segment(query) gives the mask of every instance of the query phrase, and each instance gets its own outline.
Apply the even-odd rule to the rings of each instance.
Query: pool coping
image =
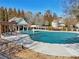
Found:
[[[79,31],[61,31],[49,30],[42,30],[36,29],[33,31],[42,31],[53,32],[68,32],[71,33],[69,32],[74,33],[79,33]]]

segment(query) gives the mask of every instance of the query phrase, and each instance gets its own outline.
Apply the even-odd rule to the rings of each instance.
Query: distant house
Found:
[[[60,19],[56,19],[58,20],[53,20],[51,25],[53,25],[51,26],[55,29],[63,29],[65,25],[64,20]]]
[[[57,28],[59,25],[58,26],[59,23],[55,20],[54,20],[51,25],[52,25],[53,28]]]
[[[62,19],[58,21],[58,25],[61,27],[65,26],[64,19],[63,21]]]
[[[79,29],[79,21],[76,25],[75,23],[75,27]]]
[[[60,27],[65,26],[65,25],[64,21],[60,20],[56,20],[52,21],[52,27]]]

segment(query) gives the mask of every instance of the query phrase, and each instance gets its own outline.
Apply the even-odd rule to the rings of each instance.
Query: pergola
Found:
[[[2,33],[3,32],[8,32],[8,30],[12,30],[14,29],[9,27],[15,27],[16,26],[16,22],[11,22],[1,21],[0,24],[0,38]],[[4,27],[2,26],[5,26],[5,30],[7,31],[3,31],[3,29]],[[6,28],[7,25],[8,28]],[[16,31],[16,28],[15,29]]]

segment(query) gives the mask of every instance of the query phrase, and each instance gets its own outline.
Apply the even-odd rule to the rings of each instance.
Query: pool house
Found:
[[[28,24],[23,18],[19,18],[15,17],[11,19],[10,18],[9,22],[16,22],[17,26],[17,31],[23,30],[23,32],[26,28],[28,31]]]
[[[54,22],[53,20],[51,24],[53,28],[54,29],[58,29],[63,30],[63,27],[65,27],[64,21],[58,20],[54,20]]]

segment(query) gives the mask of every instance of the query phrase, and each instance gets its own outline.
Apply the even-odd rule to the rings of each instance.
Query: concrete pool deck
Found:
[[[34,50],[35,51],[43,54],[47,54],[47,55],[55,55],[55,56],[79,56],[79,43],[75,43],[75,44],[50,44],[50,43],[37,42],[37,41],[34,41],[32,44],[28,44],[26,43],[26,44],[21,44],[22,45],[29,48],[30,49]],[[23,42],[27,42],[27,39],[30,39],[30,38],[27,38],[29,35],[26,34],[20,34],[20,35],[15,36],[14,37],[12,36],[11,37],[9,36],[9,37],[5,37],[5,39],[7,39],[7,40],[12,40],[13,41],[15,39],[16,40],[16,37],[17,37],[17,40],[19,37],[25,37],[24,39],[26,39],[26,41]],[[53,31],[53,32],[67,32],[67,31]],[[72,32],[72,31],[68,31],[73,33],[79,33],[79,32]],[[12,39],[13,37],[14,39]],[[50,31],[51,32],[51,31]],[[26,36],[26,37],[25,36]],[[21,39],[22,40],[22,39]],[[20,43],[19,44],[20,44]]]
[[[79,56],[79,51],[78,53],[79,49],[78,50],[74,47],[72,48],[67,46],[71,44],[65,44],[67,45],[61,44],[52,44],[46,43],[38,42],[38,44],[31,47],[28,49],[31,49],[37,52],[49,55],[62,56]],[[78,44],[74,44],[72,45],[76,45]],[[75,48],[77,50],[72,49]]]

